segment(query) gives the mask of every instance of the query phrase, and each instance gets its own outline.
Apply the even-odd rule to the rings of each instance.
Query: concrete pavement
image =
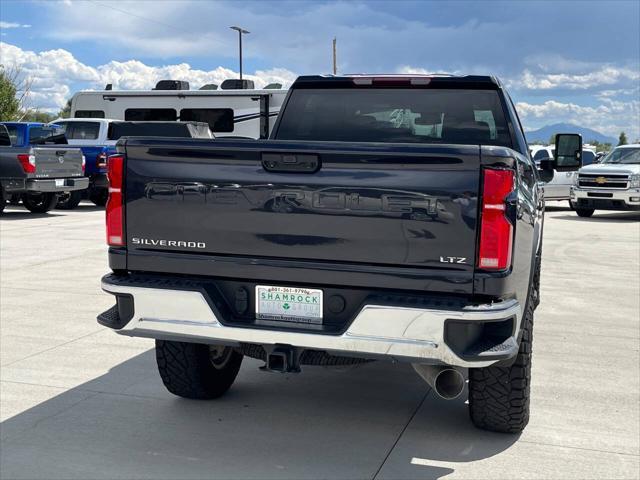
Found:
[[[0,220],[0,478],[151,478],[290,479],[580,478],[640,478],[640,214],[597,212],[592,219],[582,219],[567,209],[550,206],[545,225],[542,302],[535,319],[531,423],[521,436],[493,434],[474,429],[469,421],[464,400],[446,402],[437,398],[409,367],[372,363],[346,372],[308,366],[301,375],[280,375],[258,372],[259,362],[246,358],[235,385],[223,399],[210,402],[181,400],[166,392],[156,371],[152,341],[118,336],[95,323],[96,314],[111,306],[113,300],[99,290],[99,277],[107,271],[102,210],[83,203],[77,211],[33,215],[18,207],[8,207]]]

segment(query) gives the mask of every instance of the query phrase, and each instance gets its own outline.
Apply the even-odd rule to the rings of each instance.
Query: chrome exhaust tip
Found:
[[[459,369],[451,367],[416,364],[412,364],[414,369],[431,387],[435,391],[437,395],[446,400],[452,400],[458,397],[463,392],[465,384],[465,377]]]

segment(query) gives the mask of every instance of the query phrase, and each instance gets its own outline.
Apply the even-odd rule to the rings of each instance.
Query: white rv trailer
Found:
[[[133,121],[167,121],[186,120],[206,122],[216,137],[235,137],[264,138],[268,137],[286,95],[287,90],[183,90],[117,91],[113,90],[93,91],[82,91],[73,95],[71,102],[71,118],[103,118]]]

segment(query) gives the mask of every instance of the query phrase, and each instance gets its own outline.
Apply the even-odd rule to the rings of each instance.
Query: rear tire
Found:
[[[508,367],[491,366],[482,368],[469,368],[469,412],[473,424],[480,429],[504,433],[521,433],[529,422],[532,344],[534,305],[530,295],[524,320],[523,333],[518,354],[513,364]]]
[[[75,209],[78,206],[82,199],[82,191],[77,190],[75,191],[67,192],[63,195],[60,196],[56,205],[56,209],[69,210]]]
[[[46,213],[56,206],[58,198],[56,194],[51,192],[47,193],[30,193],[24,194],[22,200],[25,207],[32,213]]]
[[[108,190],[105,188],[101,188],[99,189],[92,189],[89,194],[89,199],[97,206],[105,206],[108,198]]]
[[[587,218],[592,216],[595,210],[596,209],[586,209],[576,208],[575,210],[578,216]]]
[[[241,365],[243,356],[230,347],[213,346],[173,341],[156,340],[156,357],[158,369],[163,382],[168,391],[178,396],[193,399],[212,399],[217,398],[224,394],[234,382]]]

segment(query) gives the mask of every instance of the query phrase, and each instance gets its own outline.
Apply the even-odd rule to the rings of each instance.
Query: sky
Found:
[[[277,81],[288,85],[300,74],[331,73],[331,39],[338,38],[338,73],[423,73],[486,74],[498,76],[506,85],[527,130],[558,122],[571,122],[616,137],[623,129],[631,140],[640,138],[640,1],[448,1],[295,1],[117,0],[2,0],[0,7],[0,64],[19,67],[33,81],[30,107],[56,112],[76,90],[99,89],[112,82],[115,89],[143,89],[153,87],[158,79],[170,78],[190,81],[192,88],[237,76],[238,62],[237,33],[228,28],[234,24],[252,32],[244,37],[244,73],[255,79],[258,86]]]

